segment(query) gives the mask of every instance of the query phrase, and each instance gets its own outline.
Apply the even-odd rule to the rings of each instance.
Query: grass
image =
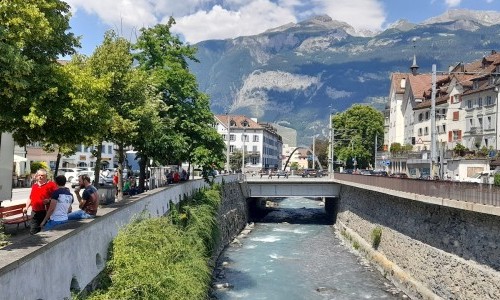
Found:
[[[371,233],[372,243],[373,248],[376,249],[379,247],[381,240],[382,233],[382,229],[380,226],[376,226],[372,231]]]
[[[218,236],[216,213],[221,201],[219,186],[214,186],[210,189],[199,191],[190,199],[185,199],[178,205],[171,205],[171,211],[168,217],[150,218],[139,218],[121,230],[112,243],[110,251],[110,257],[102,279],[103,288],[92,293],[88,299],[169,299],[182,300],[205,299],[209,291],[211,280],[211,268],[208,263]]]

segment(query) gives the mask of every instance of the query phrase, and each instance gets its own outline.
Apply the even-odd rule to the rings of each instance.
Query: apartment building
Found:
[[[499,141],[497,137],[499,125],[498,111],[500,64],[500,55],[493,50],[490,54],[477,61],[467,64],[461,63],[451,67],[445,72],[438,72],[436,79],[435,108],[435,126],[436,142],[435,149],[438,156],[447,150],[451,150],[459,143],[472,150],[479,150],[485,147],[492,150],[500,149]],[[410,73],[394,73],[391,77],[391,87],[389,93],[389,102],[387,106],[388,116],[388,135],[385,139],[387,148],[394,143],[399,143],[403,145],[412,145],[413,151],[423,153],[420,162],[424,164],[430,165],[430,158],[427,153],[431,148],[432,126],[432,73],[419,74],[415,56]]]
[[[254,118],[250,118],[243,115],[216,115],[214,125],[220,135],[221,135],[227,146],[229,143],[229,152],[232,153],[238,150],[245,153],[245,171],[259,171],[262,169],[279,169],[283,166],[281,159],[283,144],[281,136],[277,133],[276,129],[269,123],[259,122]]]

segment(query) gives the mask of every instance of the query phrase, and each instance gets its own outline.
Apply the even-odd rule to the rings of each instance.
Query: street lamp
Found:
[[[330,135],[329,140],[329,166],[328,171],[330,175],[331,173],[331,178],[335,177],[334,176],[334,129],[332,121],[332,112],[330,112],[329,117],[329,131]]]
[[[244,127],[243,132],[242,139],[243,139],[242,156],[242,175],[244,179],[245,169],[245,143],[246,139],[245,132],[246,132]]]
[[[226,157],[227,159],[226,164],[226,168],[228,174],[230,170],[230,118],[227,112],[226,111],[227,123],[227,142]]]

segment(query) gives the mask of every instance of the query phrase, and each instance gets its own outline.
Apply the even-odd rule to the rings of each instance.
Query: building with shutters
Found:
[[[498,104],[500,80],[500,54],[493,51],[481,59],[468,64],[460,63],[443,72],[438,72],[436,79],[435,112],[436,122],[436,152],[439,160],[446,160],[446,154],[460,144],[472,151],[487,151],[493,153],[500,149],[500,142],[498,137],[500,125]],[[392,168],[398,171],[405,171],[417,177],[430,172],[431,124],[432,74],[428,73],[423,74],[418,72],[418,67],[415,56],[409,73],[392,73],[386,116],[388,116],[387,129],[388,136],[384,140],[388,150],[393,144],[408,145],[412,150],[413,154],[419,158],[400,157],[394,161]],[[412,172],[412,165],[417,166],[418,172]],[[441,170],[441,175],[445,175],[445,170]]]

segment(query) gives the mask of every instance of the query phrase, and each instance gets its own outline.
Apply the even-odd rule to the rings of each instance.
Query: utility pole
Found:
[[[328,173],[332,175],[330,176],[333,177],[334,169],[334,154],[333,150],[334,146],[334,128],[332,122],[332,115],[330,112],[330,116],[329,118],[330,122],[329,127],[330,135],[329,142],[330,140],[329,149],[329,166]]]
[[[245,129],[243,129],[243,133],[242,137],[243,141],[242,154],[242,173],[244,179],[245,169],[245,142],[246,140]]]
[[[377,152],[378,144],[377,137],[378,139],[378,134],[376,134],[375,137],[375,144],[374,159],[374,170],[377,169]]]
[[[230,118],[228,113],[226,113],[227,119],[227,147],[226,152],[227,160],[226,164],[227,172],[228,174],[230,170]]]
[[[313,147],[312,151],[313,149],[312,158],[312,167],[314,170],[315,166],[315,136],[313,136]]]
[[[430,113],[431,121],[431,130],[430,161],[430,173],[429,175],[433,180],[434,176],[434,172],[433,168],[436,160],[436,118],[435,107],[436,103],[435,99],[436,93],[436,64],[432,64],[432,80],[431,109]]]

